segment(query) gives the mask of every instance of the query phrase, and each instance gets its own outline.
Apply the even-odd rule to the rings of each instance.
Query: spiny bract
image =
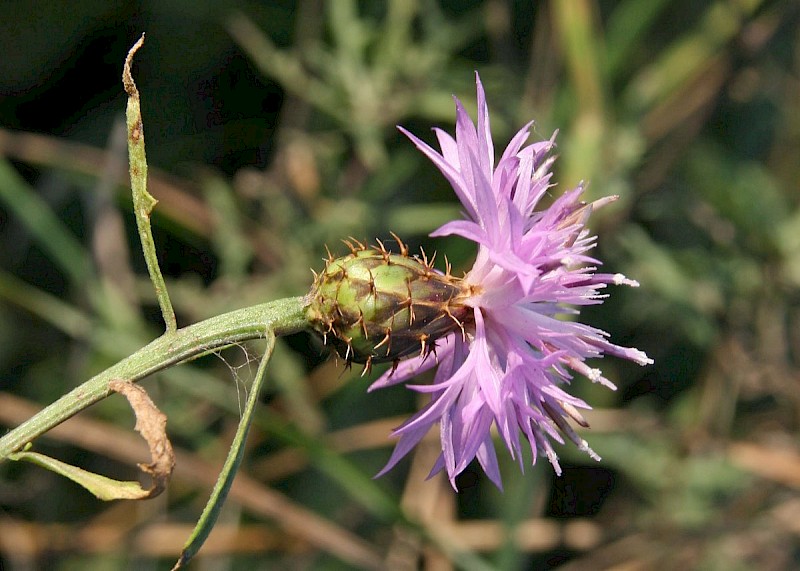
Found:
[[[308,296],[306,314],[312,326],[348,362],[364,363],[367,371],[372,363],[394,361],[415,354],[425,355],[435,348],[435,340],[457,329],[463,329],[463,320],[472,312],[462,302],[469,294],[461,279],[435,271],[426,256],[409,256],[407,248],[399,239],[401,254],[388,252],[380,241],[377,247],[367,248],[362,244],[346,242],[351,248],[351,254],[335,259],[329,258],[323,271],[317,275]]]

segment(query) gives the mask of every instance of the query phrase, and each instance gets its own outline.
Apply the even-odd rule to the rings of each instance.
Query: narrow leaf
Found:
[[[124,499],[143,499],[150,496],[150,491],[142,488],[138,481],[119,481],[94,473],[82,469],[36,452],[23,451],[9,455],[9,459],[17,461],[27,461],[49,470],[67,478],[82,486],[98,498],[105,501]]]
[[[197,553],[211,532],[232,484],[244,453],[244,444],[252,422],[258,399],[265,377],[265,372],[275,344],[275,333],[270,329],[266,329],[266,347],[251,387],[248,399],[227,457],[210,497],[192,534],[183,549],[180,557],[173,568],[173,571],[180,569]]]
[[[134,55],[144,43],[144,33],[130,50],[125,61],[122,77],[124,88],[128,96],[126,112],[127,135],[129,156],[129,165],[134,211],[140,240],[150,278],[153,284],[165,323],[167,332],[174,332],[177,328],[175,315],[159,265],[150,223],[150,216],[157,201],[147,190],[147,166],[145,150],[143,123],[140,104],[140,96],[131,74],[131,63]]]

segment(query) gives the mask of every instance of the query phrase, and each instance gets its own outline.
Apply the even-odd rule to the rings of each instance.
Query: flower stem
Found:
[[[264,338],[269,331],[278,336],[300,331],[308,326],[304,311],[305,302],[303,297],[293,297],[238,310],[214,317],[178,330],[166,333],[138,351],[82,384],[0,438],[0,462],[29,442],[91,405],[111,394],[108,385],[113,379],[123,379],[135,382],[151,374],[210,351],[246,340]]]

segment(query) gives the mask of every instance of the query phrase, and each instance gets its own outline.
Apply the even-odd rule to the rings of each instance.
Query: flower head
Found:
[[[433,350],[435,340],[462,326],[461,321],[472,311],[464,302],[471,289],[452,276],[435,271],[427,257],[409,256],[406,246],[395,236],[401,247],[401,254],[394,254],[385,249],[382,243],[370,248],[355,240],[346,242],[351,248],[351,254],[337,259],[330,256],[323,271],[315,275],[314,283],[307,297],[306,314],[309,324],[348,362],[364,363],[366,374],[374,362],[398,361],[413,354],[426,355]]]
[[[467,306],[458,328],[452,328],[436,342],[435,357],[426,352],[404,361],[375,381],[370,390],[406,382],[424,371],[436,368],[432,384],[407,384],[411,390],[430,394],[430,402],[393,432],[400,439],[381,475],[390,469],[416,445],[435,424],[439,424],[442,451],[430,474],[445,470],[451,484],[475,457],[496,486],[502,486],[491,430],[494,426],[500,439],[522,468],[521,434],[530,444],[535,462],[538,453],[544,453],[559,475],[561,471],[552,441],[563,443],[565,436],[593,458],[599,458],[569,424],[569,418],[586,427],[579,410],[591,407],[563,390],[576,373],[613,389],[615,385],[584,361],[609,354],[645,365],[653,362],[643,352],[611,343],[606,332],[575,321],[562,320],[560,316],[578,314],[577,306],[603,303],[603,289],[610,284],[639,285],[623,276],[596,272],[599,261],[588,255],[596,240],[584,226],[594,209],[616,199],[612,196],[587,204],[580,201],[583,185],[565,192],[543,211],[535,208],[550,187],[553,139],[526,145],[532,123],[525,125],[510,141],[496,165],[483,84],[477,75],[478,122],[476,126],[456,98],[456,136],[434,129],[441,151],[436,150],[400,126],[400,130],[435,164],[451,184],[464,208],[464,219],[448,222],[430,235],[435,236],[458,235],[478,244],[476,261],[463,280],[463,290],[471,293],[459,302]]]

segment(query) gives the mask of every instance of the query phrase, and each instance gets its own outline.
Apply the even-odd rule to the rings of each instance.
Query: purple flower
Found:
[[[475,457],[496,486],[502,487],[491,427],[523,469],[520,433],[531,445],[534,463],[540,451],[546,455],[558,475],[561,471],[552,441],[564,443],[564,435],[594,459],[600,459],[570,425],[569,420],[588,426],[578,409],[591,407],[563,390],[577,373],[614,390],[615,386],[597,369],[588,367],[585,360],[609,354],[645,365],[653,362],[643,352],[610,343],[607,333],[587,325],[558,317],[578,315],[577,306],[602,303],[606,295],[600,292],[609,284],[639,286],[623,276],[595,272],[600,262],[588,255],[596,240],[584,226],[593,209],[617,199],[610,197],[587,204],[579,201],[583,186],[565,192],[544,210],[534,210],[550,187],[553,139],[526,145],[532,123],[525,125],[511,140],[496,165],[488,111],[481,80],[476,74],[478,106],[477,128],[456,98],[456,138],[435,128],[441,153],[401,127],[401,131],[435,164],[451,184],[463,206],[466,219],[447,222],[430,236],[458,235],[478,243],[477,261],[464,278],[472,293],[466,303],[473,311],[462,327],[437,341],[435,357],[425,354],[404,361],[375,382],[369,391],[404,382],[427,370],[437,368],[432,384],[407,384],[410,389],[432,395],[429,403],[392,433],[400,439],[380,475],[393,468],[438,422],[442,451],[430,474],[445,470],[453,487],[457,476]]]

